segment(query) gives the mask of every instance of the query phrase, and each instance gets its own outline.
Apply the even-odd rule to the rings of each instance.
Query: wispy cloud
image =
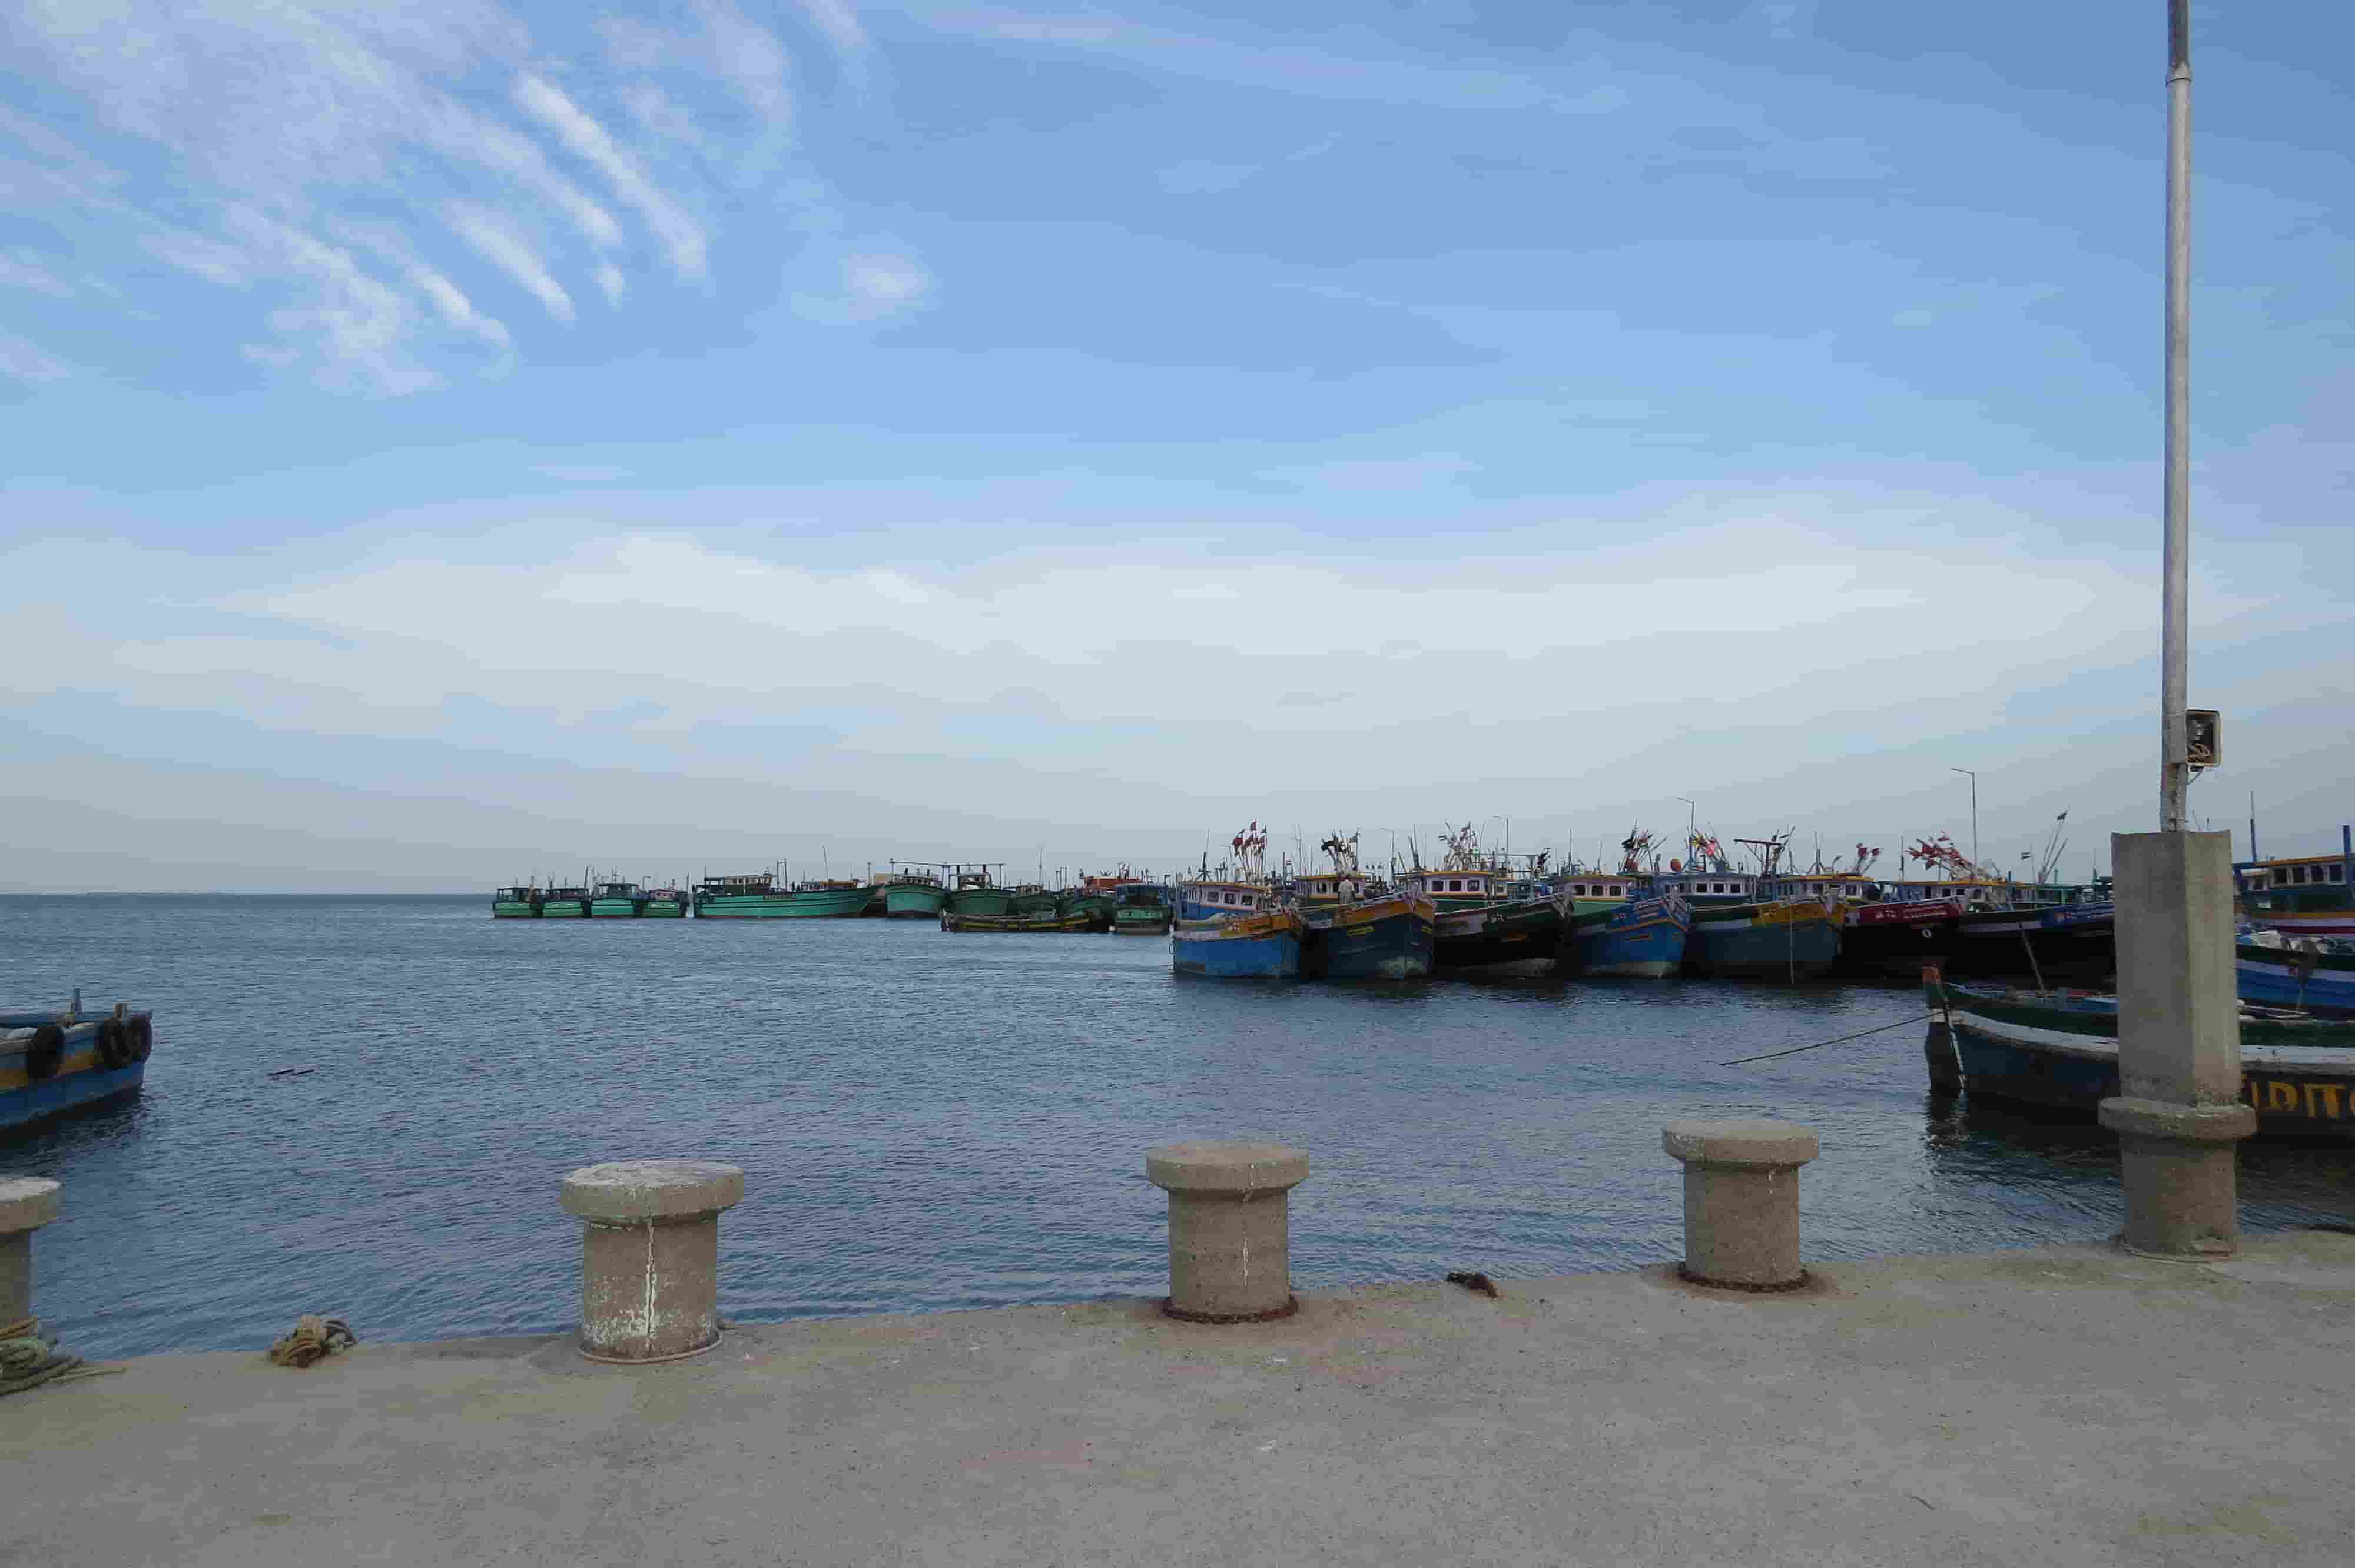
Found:
[[[0,328],[0,376],[25,383],[42,383],[61,379],[72,373],[66,363]]]
[[[802,9],[815,27],[828,39],[843,64],[846,75],[856,84],[864,80],[870,44],[867,33],[847,0],[800,0]]]
[[[450,228],[484,257],[540,302],[553,318],[570,323],[575,317],[574,304],[569,293],[549,270],[526,238],[501,216],[486,209],[453,203],[444,210]]]
[[[803,292],[795,295],[794,309],[805,319],[829,324],[851,324],[885,320],[911,313],[922,305],[932,290],[932,279],[922,267],[908,257],[890,253],[871,253],[848,256],[841,264],[839,291],[828,293]]]
[[[604,127],[558,88],[537,76],[526,74],[516,80],[513,96],[520,108],[550,129],[574,155],[600,170],[623,203],[636,209],[655,232],[677,272],[684,278],[701,280],[708,270],[708,239],[699,223],[647,176],[642,166],[615,143]]]

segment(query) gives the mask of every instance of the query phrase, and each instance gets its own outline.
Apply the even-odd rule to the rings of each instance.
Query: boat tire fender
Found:
[[[110,1017],[101,1022],[96,1031],[95,1046],[101,1064],[108,1069],[117,1069],[130,1065],[133,1059],[129,1033],[123,1021]]]
[[[135,1017],[127,1021],[125,1025],[130,1045],[132,1061],[144,1062],[151,1056],[153,1045],[153,1033],[152,1019],[145,1017]]]
[[[25,1071],[29,1081],[45,1081],[57,1074],[63,1059],[65,1036],[63,1029],[54,1023],[44,1023],[36,1027],[27,1046],[25,1060]]]

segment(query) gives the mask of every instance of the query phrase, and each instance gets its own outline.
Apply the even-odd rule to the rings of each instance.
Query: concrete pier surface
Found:
[[[123,1373],[0,1399],[0,1563],[63,1565],[603,1564],[2345,1564],[2355,1546],[2355,1235],[2308,1232],[2249,1237],[2232,1260],[2155,1260],[2100,1245],[1820,1264],[1804,1292],[1759,1296],[1682,1285],[1672,1266],[1504,1286],[1498,1301],[1436,1282],[1306,1297],[1289,1320],[1227,1327],[1173,1322],[1146,1299],[737,1328],[704,1358],[634,1367],[585,1361],[568,1335],[359,1348],[301,1373],[267,1365],[259,1351],[146,1358]]]

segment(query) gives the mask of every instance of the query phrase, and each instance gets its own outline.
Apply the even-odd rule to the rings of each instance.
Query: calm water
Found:
[[[1431,1277],[1463,1266],[1516,1277],[1637,1265],[1679,1255],[1679,1169],[1660,1151],[1660,1123],[1681,1117],[1786,1116],[1818,1128],[1826,1152],[1805,1174],[1807,1246],[1819,1257],[2103,1238],[2118,1220],[2114,1145],[2097,1131],[1930,1108],[1915,1027],[1753,1066],[1716,1063],[1920,1015],[1913,993],[1863,989],[1765,990],[1688,982],[1499,987],[1443,982],[1400,992],[1172,980],[1163,941],[1108,937],[947,937],[924,922],[491,922],[483,898],[0,897],[0,1003],[131,1000],[157,1009],[157,1046],[138,1103],[0,1148],[0,1170],[62,1180],[64,1216],[37,1240],[41,1314],[84,1354],[261,1346],[304,1310],[344,1310],[371,1340],[555,1330],[576,1309],[578,1226],[557,1207],[558,1181],[573,1166],[624,1156],[707,1156],[746,1167],[749,1200],[723,1221],[723,1309],[746,1320],[1156,1292],[1165,1276],[1164,1197],[1140,1179],[1143,1149],[1178,1137],[1260,1133],[1307,1146],[1317,1172],[1294,1197],[1294,1274],[1303,1287]],[[2252,1228],[2347,1217],[2348,1155],[2248,1149],[2243,1187]]]

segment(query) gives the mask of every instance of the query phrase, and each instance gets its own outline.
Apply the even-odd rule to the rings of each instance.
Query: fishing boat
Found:
[[[887,918],[935,918],[943,911],[948,895],[938,875],[929,872],[900,872],[893,874],[883,886],[884,914]]]
[[[1111,931],[1116,899],[1109,891],[1082,887],[1064,890],[1057,898],[1056,912],[1060,917],[1079,919],[1084,923],[1084,928],[1100,932]]]
[[[1333,863],[1331,875],[1304,878],[1295,889],[1295,907],[1302,926],[1301,975],[1336,982],[1412,980],[1428,977],[1434,962],[1436,906],[1432,899],[1415,891],[1380,891],[1370,886],[1358,861],[1355,833],[1345,837],[1336,832],[1319,846]]]
[[[2236,882],[2243,916],[2253,924],[2293,937],[2355,938],[2355,903],[2350,903],[2350,891],[2355,891],[2355,839],[2342,827],[2342,850],[2339,854],[2293,857],[2254,861],[2235,865]]]
[[[1679,893],[1672,891],[1614,902],[1571,917],[1565,931],[1561,964],[1577,975],[1661,979],[1679,974],[1685,959],[1690,908]]]
[[[1051,910],[993,916],[965,916],[944,910],[940,916],[941,928],[945,932],[973,934],[1070,934],[1085,933],[1103,929],[1090,915],[1066,916]]]
[[[1286,907],[1201,919],[1178,919],[1171,931],[1171,961],[1174,973],[1234,979],[1298,979],[1301,973],[1302,924],[1298,914]]]
[[[1951,1028],[1966,1086],[1971,1094],[2093,1116],[2102,1100],[2120,1096],[2117,998],[2085,991],[2027,991],[1946,980],[1934,969],[1921,977],[1931,1005]],[[2257,1112],[2257,1137],[2355,1142],[2355,1022],[2243,1003],[2240,1022],[2243,1075],[2241,1099]]]
[[[687,891],[673,885],[646,890],[641,916],[650,918],[682,918],[687,916],[690,906],[690,894]]]
[[[153,1013],[118,1002],[110,1012],[95,1015],[83,1013],[79,990],[66,1007],[50,1012],[28,1011],[0,1013],[0,1133],[26,1131],[69,1113],[117,1101],[139,1092],[153,1044]]]
[[[2355,1017],[2355,941],[2313,937],[2289,937],[2272,929],[2254,927],[2242,931],[2235,948],[2238,993],[2243,1001],[2307,1012],[2312,1015],[2345,1018]]]
[[[591,918],[636,918],[644,913],[647,901],[643,889],[634,883],[608,881],[597,885],[590,901],[589,913]]]
[[[585,880],[583,885],[549,887],[543,894],[541,900],[541,917],[545,919],[587,918],[592,894]]]
[[[1813,899],[1780,899],[1749,904],[1691,907],[1684,958],[1688,969],[1702,976],[1796,981],[1822,979],[1832,971],[1838,956],[1843,914],[1841,906]]]
[[[1010,913],[1013,891],[994,884],[987,864],[976,865],[953,865],[946,868],[952,881],[943,905],[946,912],[961,916],[997,916]]]
[[[1152,936],[1165,935],[1170,928],[1173,917],[1169,891],[1160,885],[1142,883],[1127,885],[1119,891],[1111,918],[1114,934]]]
[[[496,891],[492,906],[492,917],[501,919],[522,918],[538,918],[541,915],[541,894],[536,884],[499,888]]]
[[[1549,977],[1559,969],[1565,930],[1565,899],[1550,894],[1516,898],[1479,906],[1435,913],[1433,969],[1460,978],[1529,979]]]
[[[856,918],[864,914],[875,892],[868,885],[859,881],[830,878],[794,883],[775,913],[784,918]]]

